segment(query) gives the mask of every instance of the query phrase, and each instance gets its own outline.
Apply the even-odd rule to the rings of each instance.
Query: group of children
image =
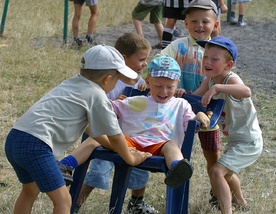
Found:
[[[34,202],[39,192],[45,192],[53,202],[53,213],[70,213],[71,199],[60,168],[71,171],[86,160],[94,149],[100,145],[117,153],[130,165],[135,166],[152,155],[164,155],[169,172],[164,181],[170,188],[176,188],[193,175],[193,167],[182,155],[180,149],[189,120],[195,119],[201,122],[205,130],[209,125],[209,118],[204,112],[194,114],[189,103],[182,98],[176,98],[185,93],[194,93],[202,96],[202,105],[206,107],[212,98],[227,100],[219,124],[220,129],[200,131],[199,137],[204,156],[207,162],[207,170],[210,180],[212,197],[210,202],[218,207],[223,214],[232,213],[234,209],[248,210],[248,206],[241,190],[240,181],[237,175],[241,170],[255,162],[262,152],[262,136],[254,106],[250,98],[252,92],[242,81],[239,76],[231,71],[237,59],[237,46],[229,39],[222,36],[211,38],[211,33],[218,27],[217,6],[210,0],[201,1],[193,0],[183,12],[186,17],[185,25],[189,32],[189,36],[175,40],[147,65],[147,61],[151,48],[147,40],[135,34],[128,33],[118,38],[114,48],[106,45],[96,45],[85,52],[81,60],[80,73],[66,80],[45,95],[26,112],[22,116],[13,127],[6,139],[5,150],[7,158],[13,167],[22,186],[22,190],[15,204],[14,213],[30,213]],[[86,177],[78,200],[76,213],[93,188],[108,188],[112,163],[100,160],[92,160],[89,173]],[[160,213],[142,199],[149,176],[147,171],[135,169],[130,178],[129,187],[133,192],[127,208],[128,213]],[[121,95],[125,86],[135,87],[141,90],[150,89],[150,97],[143,96],[127,98]],[[89,136],[72,154],[57,162],[56,158],[80,138],[85,131]],[[220,155],[220,131],[226,136],[227,142],[224,153]],[[148,71],[145,80],[139,76],[146,66]],[[98,173],[104,171],[103,175]]]

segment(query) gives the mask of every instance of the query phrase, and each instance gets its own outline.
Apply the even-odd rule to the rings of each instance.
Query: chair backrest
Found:
[[[197,113],[200,111],[205,112],[210,111],[214,112],[213,113],[210,119],[210,124],[209,128],[211,129],[215,127],[216,123],[217,124],[224,107],[225,103],[225,100],[221,99],[211,99],[210,103],[206,106],[208,107],[203,107],[201,103],[201,96],[192,94],[183,94],[183,96],[182,97],[188,101],[191,105],[194,112]],[[126,87],[123,93],[124,95],[129,97],[134,96],[145,95],[146,97],[149,93],[151,91],[148,89],[144,91],[140,91],[131,87]]]

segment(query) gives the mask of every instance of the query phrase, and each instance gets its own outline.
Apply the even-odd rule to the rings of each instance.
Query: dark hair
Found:
[[[114,47],[123,55],[125,55],[128,57],[136,53],[137,51],[142,50],[151,50],[151,46],[149,42],[144,38],[134,33],[124,33],[123,35],[118,38],[116,42]]]
[[[86,78],[92,81],[96,81],[102,77],[102,76],[107,75],[112,75],[110,76],[114,77],[120,73],[115,69],[82,69],[81,67],[80,72],[80,74]]]

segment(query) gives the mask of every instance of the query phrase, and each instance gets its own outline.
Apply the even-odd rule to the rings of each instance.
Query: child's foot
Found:
[[[230,24],[234,25],[238,23],[238,20],[234,17],[230,17]]]
[[[74,40],[77,47],[80,48],[83,46],[83,41],[81,39],[77,38],[74,39]]]
[[[73,171],[73,167],[69,166],[63,164],[58,161],[57,162],[62,173],[64,179],[66,183],[66,186],[68,186],[72,184],[73,180],[72,171]]]
[[[240,27],[246,26],[246,23],[242,21],[238,21],[237,25]]]
[[[167,176],[164,181],[169,187],[173,188],[173,189],[178,187],[184,183],[184,181],[186,181],[190,179],[193,173],[193,168],[187,159],[182,159],[174,166],[170,169]]]
[[[92,36],[86,35],[86,39],[89,44],[93,44],[94,40]]]

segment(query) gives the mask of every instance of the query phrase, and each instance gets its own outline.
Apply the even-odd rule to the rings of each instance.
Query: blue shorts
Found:
[[[98,159],[92,159],[90,165],[90,169],[86,175],[84,182],[84,184],[88,185],[88,186],[107,190],[108,188],[109,190],[110,178],[110,174],[114,166],[115,165],[111,162],[107,161]],[[144,187],[145,187],[149,179],[149,171],[142,170],[137,168],[133,168],[131,172],[129,181],[128,186],[129,189],[135,189],[133,190],[140,189]]]
[[[49,192],[57,189],[61,187],[65,184],[62,174],[54,156],[50,147],[45,143],[39,139],[25,132],[20,131],[13,128],[8,135],[6,140],[5,147],[5,152],[8,160],[11,164],[15,171],[19,180],[23,184],[27,184],[35,181],[41,192]]]

